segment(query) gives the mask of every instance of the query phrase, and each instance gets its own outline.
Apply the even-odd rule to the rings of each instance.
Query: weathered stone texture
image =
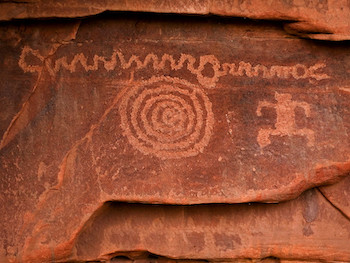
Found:
[[[347,176],[347,177],[338,183],[333,185],[325,186],[320,188],[321,191],[324,195],[334,206],[336,208],[346,217],[350,220],[350,176]]]
[[[257,0],[194,0],[125,0],[121,1],[115,0],[98,1],[94,0],[83,1],[75,0],[69,0],[57,1],[53,0],[15,1],[0,2],[0,20],[32,18],[73,17],[77,17],[93,15],[101,13],[105,11],[126,11],[168,13],[193,14],[206,15],[211,14],[223,16],[240,17],[245,17],[255,19],[281,20],[286,22],[286,31],[308,38],[328,40],[350,40],[350,6],[348,0],[275,0],[271,1]]]
[[[305,259],[340,260],[347,261],[350,257],[349,245],[350,231],[349,221],[341,213],[335,212],[333,208],[317,190],[310,190],[295,200],[281,204],[202,205],[177,207],[173,206],[133,204],[106,204],[93,219],[89,226],[80,233],[76,243],[76,257],[86,260],[101,258],[110,258],[111,254],[116,255],[121,254],[125,251],[149,251],[154,254],[181,259],[192,258],[214,260],[221,260],[229,258],[261,258],[272,257],[299,260]]]
[[[325,260],[350,261],[349,199],[350,141],[350,89],[348,43],[322,43],[303,40],[286,34],[278,23],[211,18],[119,14],[95,18],[58,22],[16,22],[0,25],[1,76],[0,89],[0,189],[1,195],[0,234],[0,259],[6,262],[38,262],[109,259],[114,256],[143,251],[174,259],[221,260],[276,258],[281,262],[296,260]],[[122,203],[109,204],[113,201],[164,204],[160,206]],[[278,203],[282,204],[235,204],[251,202]],[[308,191],[299,197],[304,191],[319,186],[323,188]]]

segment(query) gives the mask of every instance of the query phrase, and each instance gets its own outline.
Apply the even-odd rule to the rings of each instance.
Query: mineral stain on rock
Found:
[[[313,232],[310,224],[307,224],[303,229],[303,234],[308,237],[309,236],[310,236],[315,233]]]
[[[239,236],[237,235],[228,235],[224,233],[215,233],[214,236],[215,241],[215,245],[221,250],[233,250],[234,248],[234,243],[239,243],[237,244],[241,245],[241,241]]]
[[[312,226],[312,222],[313,222],[318,219],[317,218],[319,214],[319,209],[318,202],[315,202],[315,198],[317,198],[316,192],[317,190],[316,189],[308,191],[304,196],[305,198],[305,207],[303,211],[303,217],[306,223],[302,231],[304,235],[308,237],[309,236],[313,235],[314,233],[311,226]]]
[[[311,223],[316,220],[319,214],[319,209],[318,202],[315,202],[315,198],[317,198],[316,191],[318,190],[311,190],[305,193],[305,207],[303,212],[303,216],[305,220],[307,223]]]
[[[192,248],[194,252],[198,252],[204,250],[205,248],[205,234],[200,232],[188,232],[190,233],[186,233],[186,239],[189,245],[193,247]]]

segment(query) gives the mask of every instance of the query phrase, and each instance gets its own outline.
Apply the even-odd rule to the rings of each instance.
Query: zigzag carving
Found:
[[[110,71],[115,70],[118,66],[125,70],[133,67],[138,70],[148,67],[153,67],[153,69],[158,71],[164,69],[166,65],[170,65],[171,69],[176,71],[185,68],[190,72],[195,75],[199,83],[206,87],[210,88],[214,87],[221,77],[226,75],[239,76],[245,76],[250,78],[259,77],[266,79],[277,78],[286,79],[290,78],[299,79],[308,79],[321,80],[331,78],[326,73],[316,72],[327,66],[323,63],[317,63],[309,67],[302,64],[297,64],[290,66],[273,65],[269,67],[264,65],[259,64],[253,65],[247,62],[241,61],[238,64],[234,63],[222,63],[213,55],[208,55],[200,56],[198,67],[194,67],[197,59],[189,54],[182,54],[177,61],[171,54],[163,54],[160,59],[156,54],[152,53],[147,54],[143,61],[138,55],[133,55],[127,60],[122,52],[115,50],[109,58],[95,54],[92,59],[92,63],[88,64],[88,57],[81,53],[76,54],[69,63],[66,56],[53,60],[50,58],[44,59],[42,55],[37,51],[25,46],[22,51],[19,62],[19,66],[26,72],[37,72],[42,66],[34,65],[28,65],[25,58],[30,55],[36,57],[45,64],[50,74],[54,76],[61,70],[66,70],[72,73],[76,71],[78,65],[80,64],[85,71],[96,71],[102,69],[102,65],[105,70]],[[211,66],[213,73],[210,77],[206,76],[203,72],[206,65]]]

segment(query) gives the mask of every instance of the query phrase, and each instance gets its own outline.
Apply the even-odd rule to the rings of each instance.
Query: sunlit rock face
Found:
[[[88,18],[39,21],[27,20],[2,23],[0,27],[1,80],[0,85],[0,206],[0,262],[66,262],[106,261],[115,262],[222,261],[247,262],[350,261],[350,189],[349,173],[350,167],[350,84],[349,71],[350,59],[348,43],[315,42],[290,35],[284,30],[281,22],[253,21],[239,19],[152,14],[112,13]]]

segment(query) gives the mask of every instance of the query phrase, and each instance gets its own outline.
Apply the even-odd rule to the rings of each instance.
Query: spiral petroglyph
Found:
[[[137,84],[129,89],[122,98],[120,105],[121,126],[130,144],[144,154],[154,155],[162,159],[172,159],[195,156],[201,152],[208,145],[212,132],[214,120],[211,103],[205,93],[199,88],[191,84],[186,81],[174,78],[163,77],[161,78],[154,78]]]

